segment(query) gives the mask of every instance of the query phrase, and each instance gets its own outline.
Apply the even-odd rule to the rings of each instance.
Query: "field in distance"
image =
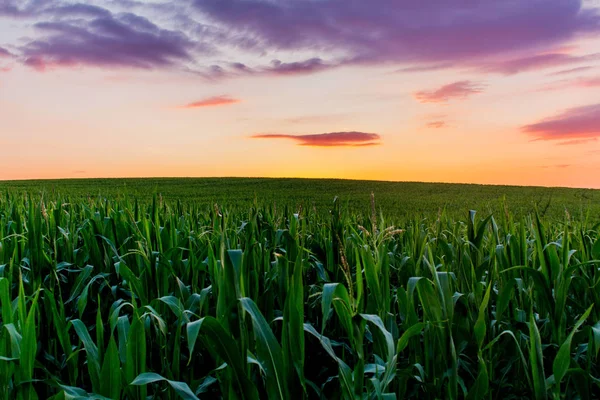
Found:
[[[150,201],[155,193],[160,194],[167,201],[180,201],[185,204],[193,203],[201,207],[211,207],[216,203],[229,208],[248,208],[256,200],[259,205],[275,205],[282,208],[286,206],[292,209],[311,207],[320,212],[328,212],[335,196],[339,197],[341,206],[352,212],[368,210],[371,191],[375,194],[378,209],[391,221],[437,216],[439,209],[445,209],[449,216],[464,219],[470,209],[478,210],[479,215],[505,213],[505,205],[513,215],[526,215],[538,210],[544,217],[563,219],[566,209],[575,220],[600,215],[600,190],[561,188],[409,182],[366,181],[331,179],[259,178],[133,178],[129,179],[79,179],[55,180],[0,181],[0,192],[25,193],[36,195],[44,194],[48,199],[57,194],[73,200],[90,197],[104,197],[111,199],[127,196],[143,202]]]

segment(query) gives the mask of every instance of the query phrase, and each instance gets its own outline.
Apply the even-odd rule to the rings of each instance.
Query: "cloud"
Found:
[[[397,70],[394,72],[403,73],[426,72],[435,71],[452,68],[455,65],[451,63],[439,63],[437,64],[430,64],[418,65],[409,67],[405,67]]]
[[[104,8],[97,6],[88,4],[78,3],[74,3],[72,4],[60,5],[56,5],[45,9],[41,11],[41,14],[55,15],[59,15],[62,17],[66,16],[89,17],[96,17],[111,18],[112,15],[110,11]]]
[[[305,60],[289,62],[283,62],[277,59],[273,60],[267,65],[250,66],[243,63],[237,62],[220,65],[212,65],[207,69],[196,71],[195,72],[211,80],[236,77],[245,76],[282,76],[305,75],[338,67],[342,64],[330,64],[319,58],[311,58]]]
[[[577,80],[577,85],[581,87],[587,87],[585,88],[594,87],[600,87],[600,77],[596,77],[592,78],[584,78]]]
[[[562,141],[562,144],[582,144],[582,140],[600,137],[600,104],[592,105],[574,108],[567,110],[561,114],[554,116],[533,124],[522,126],[521,131],[531,136],[536,140],[553,141]],[[576,140],[580,142],[573,142]]]
[[[563,169],[571,167],[571,164],[557,164],[555,165],[543,166],[540,168],[554,168]]]
[[[273,75],[292,75],[307,74],[320,71],[334,67],[334,65],[329,65],[319,58],[312,58],[307,60],[296,62],[291,62],[285,63],[278,60],[274,60],[269,67],[262,68],[262,72]]]
[[[574,145],[587,144],[593,142],[597,142],[597,137],[592,137],[594,138],[578,139],[576,139],[560,142],[556,144],[560,145]]]
[[[251,136],[251,138],[258,139],[285,139],[297,141],[299,146],[332,147],[355,147],[380,145],[380,134],[351,131],[346,132],[337,132],[318,134],[297,135],[285,134],[259,134]]]
[[[593,66],[581,66],[583,67],[578,67],[559,71],[548,74],[551,76],[560,76],[574,73],[579,72],[590,70],[594,68]]]
[[[67,14],[78,13],[83,16],[91,16],[90,20],[83,18],[35,23],[34,28],[43,35],[23,46],[21,51],[25,64],[42,71],[48,67],[67,66],[127,67],[148,69],[168,66],[192,60],[191,50],[197,46],[181,32],[162,29],[146,18],[130,13],[113,14],[106,10],[97,7],[78,5],[58,7],[70,10]]]
[[[228,96],[223,95],[221,96],[217,96],[211,97],[187,104],[183,106],[179,107],[180,108],[188,109],[208,107],[222,106],[234,104],[242,102],[239,99]]]
[[[0,58],[8,58],[14,56],[8,50],[2,47],[0,47]]]
[[[562,90],[572,88],[593,88],[600,87],[600,77],[579,77],[581,78],[563,80],[553,83],[548,84],[540,88],[539,91],[547,91]]]
[[[487,57],[544,49],[569,41],[576,37],[596,33],[600,30],[599,17],[596,10],[582,7],[581,0],[487,0],[452,2],[437,0],[408,1],[384,0],[275,1],[269,0],[194,0],[194,6],[205,16],[226,29],[234,40],[244,45],[246,49],[261,53],[268,51],[310,51],[314,54],[328,54],[339,63],[422,63],[429,64],[448,63],[469,64]]]
[[[413,93],[416,100],[422,103],[444,103],[454,99],[463,99],[475,94],[483,92],[483,85],[480,83],[469,81],[460,81],[442,86],[438,89],[428,91],[426,90]]]
[[[434,121],[426,124],[427,129],[428,128],[439,129],[443,128],[447,126],[447,123],[444,121]]]
[[[575,56],[563,53],[551,53],[547,54],[542,54],[531,56],[512,59],[505,61],[495,62],[482,65],[476,68],[481,72],[494,73],[499,73],[509,75],[530,71],[535,71],[540,69],[599,60],[600,58],[600,53],[591,54],[582,56]]]
[[[600,16],[597,8],[584,7],[581,0],[468,0],[456,1],[434,0],[293,0],[261,0],[119,1],[114,0],[74,3],[55,0],[0,0],[0,15],[15,19],[32,19],[25,25],[38,28],[29,43],[21,47],[18,54],[23,62],[41,70],[47,67],[79,66],[146,68],[171,68],[190,72],[212,79],[254,75],[271,75],[284,76],[310,74],[346,65],[392,65],[405,73],[465,68],[507,74],[585,61],[587,57],[548,52],[581,37],[592,37],[600,32]],[[275,54],[283,61],[261,64],[254,60]]]

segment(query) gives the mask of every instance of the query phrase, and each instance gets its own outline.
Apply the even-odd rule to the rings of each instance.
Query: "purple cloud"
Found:
[[[290,75],[307,74],[320,71],[331,68],[333,66],[326,64],[321,58],[312,58],[304,61],[284,63],[279,60],[274,60],[269,67],[262,68],[262,72],[265,73],[275,75]]]
[[[0,58],[10,57],[14,56],[9,51],[2,47],[0,47]]]
[[[523,126],[521,129],[524,133],[531,135],[535,140],[563,141],[562,144],[579,144],[584,143],[582,140],[600,137],[600,104],[592,105],[574,108],[567,110],[561,114],[555,116],[533,124]],[[580,142],[573,142],[576,140]]]
[[[59,5],[52,6],[44,9],[39,13],[51,15],[58,15],[62,17],[66,16],[89,17],[98,17],[111,18],[111,12],[104,8],[97,6],[88,4],[78,3],[73,4]]]
[[[255,51],[278,50],[307,50],[317,53],[336,52],[340,63],[381,63],[388,62],[437,63],[451,62],[472,63],[488,56],[548,48],[585,34],[595,33],[600,30],[599,17],[595,10],[582,8],[581,0],[507,0],[503,1],[491,0],[452,2],[437,0],[405,1],[385,0],[276,1],[264,0],[195,0],[194,4],[203,14],[233,32],[243,33],[244,39],[251,36]]]
[[[180,32],[162,29],[146,18],[128,13],[115,15],[98,7],[78,5],[70,5],[56,8],[70,10],[66,13],[88,16],[92,19],[61,20],[56,22],[38,22],[33,26],[44,35],[25,45],[21,50],[26,65],[42,70],[48,67],[86,65],[84,66],[149,68],[169,66],[192,60],[191,51],[196,45]]]
[[[24,18],[36,15],[47,7],[52,6],[53,0],[2,0],[0,3],[0,17],[3,16],[15,18]]]
[[[85,3],[69,3],[53,0],[1,0],[0,16],[31,18],[39,33],[18,54],[25,63],[40,69],[55,66],[87,66],[147,68],[170,67],[191,72],[213,79],[249,75],[297,75],[314,73],[345,65],[397,65],[400,72],[419,72],[453,68],[474,68],[480,71],[508,74],[587,61],[590,57],[548,52],[577,38],[600,34],[600,16],[597,9],[582,7],[582,0],[465,0],[461,1],[433,0],[289,0],[192,0],[185,2],[108,1],[102,6]],[[270,64],[249,65],[243,54],[252,59],[274,53],[284,61],[276,60]],[[128,13],[115,14],[114,9],[136,10],[151,19]],[[218,53],[219,61],[198,57]],[[233,48],[240,59],[228,60]],[[171,28],[158,27],[157,21]]]
[[[483,85],[479,83],[470,81],[460,81],[445,85],[437,89],[428,91],[426,90],[413,93],[416,100],[422,103],[444,103],[454,99],[464,99],[472,95],[483,92]]]
[[[351,131],[346,132],[338,132],[318,134],[297,135],[285,134],[257,134],[250,137],[257,139],[287,139],[297,141],[299,146],[330,147],[356,147],[380,145],[380,134]]]
[[[304,75],[310,74],[338,67],[341,64],[330,64],[325,62],[319,58],[311,58],[306,60],[291,62],[285,62],[275,59],[269,64],[252,67],[240,62],[230,63],[224,66],[218,65],[213,65],[206,70],[197,73],[211,79],[218,79],[235,77],[252,75],[257,76],[281,76]]]

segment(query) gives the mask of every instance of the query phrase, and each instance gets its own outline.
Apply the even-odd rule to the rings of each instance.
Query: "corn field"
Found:
[[[462,220],[440,212],[435,219],[417,218],[392,227],[373,201],[364,203],[364,212],[351,212],[333,200],[326,215],[310,209],[256,203],[228,209],[226,204],[208,208],[171,201],[92,198],[70,202],[67,197],[24,196],[9,192],[0,199],[0,399],[539,399],[600,398],[600,306],[600,244],[598,220],[548,219],[534,213],[517,218],[508,211],[490,217],[465,210]]]

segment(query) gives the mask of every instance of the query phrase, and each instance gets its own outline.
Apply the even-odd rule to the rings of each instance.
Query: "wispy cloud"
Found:
[[[600,60],[600,53],[591,54],[582,56],[578,56],[562,53],[551,53],[547,54],[542,54],[525,57],[484,64],[476,68],[482,72],[488,72],[499,73],[509,75],[530,71],[536,71],[544,68],[557,67],[572,64]]]
[[[343,65],[342,63],[328,63],[318,57],[303,60],[286,62],[276,59],[267,64],[252,66],[239,62],[227,63],[220,65],[213,65],[207,68],[201,68],[192,71],[211,80],[248,76],[289,76],[306,75],[339,67]]]
[[[541,87],[538,91],[547,91],[562,90],[572,88],[593,88],[600,87],[600,76],[596,77],[582,77],[574,79],[569,79],[561,80],[557,82],[547,84]]]
[[[577,139],[569,140],[557,143],[559,145],[575,145],[588,144],[593,142],[597,142],[598,139],[595,137],[591,137],[593,138]]]
[[[562,141],[561,144],[578,144],[587,143],[586,139],[592,139],[600,137],[600,104],[586,106],[569,109],[562,113],[533,124],[523,126],[521,130],[525,133],[531,136],[536,140]]]
[[[568,168],[572,166],[571,164],[557,164],[553,165],[541,166],[541,168],[548,169],[548,168],[552,168],[563,169]]]
[[[433,121],[426,124],[426,127],[434,129],[439,129],[443,128],[447,126],[447,123],[444,121]]]
[[[595,68],[592,66],[581,66],[583,67],[578,67],[559,71],[548,74],[551,76],[559,76],[566,75],[574,73],[587,71]]]
[[[220,96],[215,96],[189,103],[179,107],[179,108],[188,109],[208,107],[212,107],[230,105],[242,102],[241,100],[230,96],[222,95]]]
[[[0,47],[0,58],[11,57],[13,56],[11,52],[10,52],[6,49],[2,47]]]
[[[290,62],[286,63],[279,60],[274,60],[270,66],[259,69],[260,72],[276,75],[296,75],[313,73],[335,67],[335,65],[329,65],[319,58],[313,58],[298,62]]]
[[[418,65],[407,67],[402,68],[395,71],[395,72],[404,73],[426,72],[435,71],[452,68],[455,65],[451,63],[438,63],[436,64],[428,64]]]
[[[414,96],[416,100],[422,103],[444,103],[456,99],[464,99],[472,95],[483,92],[484,85],[480,83],[471,81],[460,81],[445,85],[435,90],[426,90],[415,92]]]
[[[286,134],[257,134],[250,137],[256,139],[282,139],[293,140],[302,146],[327,147],[350,147],[371,146],[380,145],[381,136],[378,134],[353,131],[337,132],[317,134],[298,135]]]
[[[593,87],[600,87],[600,77],[594,77],[590,78],[583,78],[576,81],[576,84],[580,87],[588,87],[586,88]]]

